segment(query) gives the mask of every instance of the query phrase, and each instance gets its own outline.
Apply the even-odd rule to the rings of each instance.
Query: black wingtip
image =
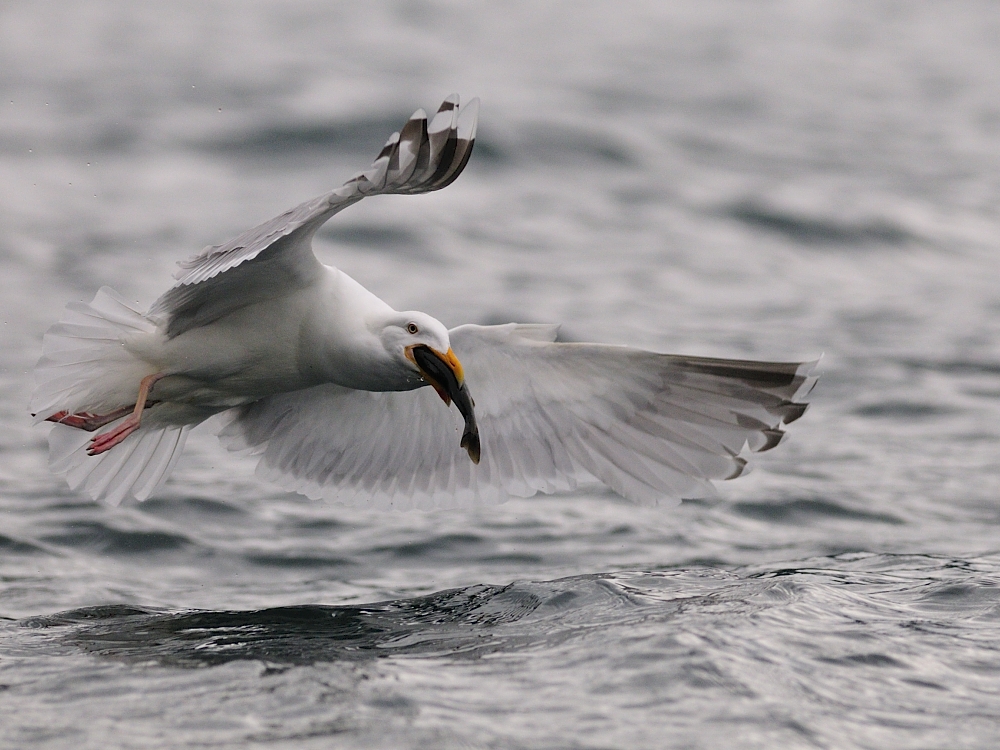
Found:
[[[735,466],[734,470],[730,475],[725,477],[723,481],[735,479],[744,474],[748,464],[747,460],[736,455],[733,459]]]
[[[400,140],[400,132],[397,131],[392,134],[385,144],[375,160],[376,161],[384,157],[391,155],[398,144]]]
[[[762,431],[766,439],[765,445],[755,451],[759,453],[768,451],[780,444],[786,434],[781,429],[768,429]]]
[[[458,93],[452,93],[443,100],[438,110],[439,112],[451,111],[458,108],[460,99]]]
[[[413,168],[399,181],[387,186],[384,192],[400,194],[418,194],[439,190],[453,183],[468,164],[473,149],[478,120],[479,100],[474,99],[460,109],[458,94],[452,94],[443,101],[432,121],[428,123],[425,115],[420,110],[404,126],[399,137],[399,142],[417,142],[417,154]]]
[[[787,405],[783,405],[783,422],[787,425],[797,420],[803,416],[809,407],[810,404],[789,402]]]

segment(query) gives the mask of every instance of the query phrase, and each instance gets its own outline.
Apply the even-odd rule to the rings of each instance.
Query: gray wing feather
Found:
[[[503,326],[463,326],[451,331],[451,344],[464,366],[468,385],[475,399],[482,443],[482,460],[477,467],[458,446],[462,423],[455,409],[446,409],[429,387],[410,392],[368,393],[328,385],[264,399],[233,412],[221,436],[233,449],[253,448],[262,454],[259,470],[266,478],[313,497],[331,497],[343,502],[391,507],[450,506],[573,489],[581,482],[599,480],[623,496],[644,503],[712,494],[711,479],[735,479],[748,465],[743,453],[772,449],[784,434],[781,428],[805,412],[804,398],[816,380],[810,374],[816,363],[755,362],[665,355],[624,347],[553,342],[555,327],[507,325]]]
[[[456,179],[467,163],[473,149],[478,115],[478,98],[459,110],[459,97],[454,94],[445,99],[429,127],[424,110],[418,110],[398,133],[393,133],[371,166],[333,191],[303,203],[221,245],[209,247],[197,255],[180,263],[176,284],[154,303],[148,315],[166,322],[168,336],[172,337],[192,328],[206,324],[242,306],[291,292],[314,281],[321,268],[311,249],[312,236],[330,217],[367,196],[382,194],[419,194],[441,189]]]

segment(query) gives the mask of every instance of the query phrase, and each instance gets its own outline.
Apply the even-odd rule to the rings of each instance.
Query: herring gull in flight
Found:
[[[30,408],[37,421],[55,422],[50,437],[50,466],[74,489],[110,503],[148,498],[172,471],[191,427],[217,414],[225,446],[259,455],[258,473],[288,489],[351,504],[401,508],[451,506],[574,489],[580,482],[602,482],[624,497],[644,503],[713,493],[712,479],[733,479],[745,471],[747,453],[772,449],[783,437],[781,426],[803,415],[815,363],[757,362],[660,354],[622,346],[556,342],[557,326],[515,324],[447,328],[427,313],[395,310],[343,272],[319,262],[311,248],[312,235],[334,214],[371,195],[427,193],[450,185],[465,168],[474,146],[478,100],[460,109],[456,95],[447,98],[431,121],[420,109],[388,141],[371,167],[338,188],[181,263],[176,283],[145,312],[134,309],[112,290],[103,287],[90,304],[73,304],[45,336]]]

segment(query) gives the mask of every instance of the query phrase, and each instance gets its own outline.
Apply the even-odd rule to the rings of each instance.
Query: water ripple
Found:
[[[125,605],[89,607],[21,621],[22,627],[62,631],[58,638],[88,652],[131,662],[152,662],[175,666],[205,666],[246,659],[290,665],[404,655],[449,657],[518,651],[540,642],[552,643],[597,632],[630,629],[638,623],[675,623],[660,634],[695,632],[716,641],[722,631],[753,630],[755,617],[783,623],[778,630],[799,634],[812,628],[829,628],[829,638],[803,644],[800,655],[843,666],[902,666],[895,657],[865,649],[840,653],[836,630],[852,630],[851,622],[891,621],[900,626],[923,622],[930,611],[951,620],[996,615],[1000,607],[998,580],[964,571],[975,580],[942,581],[942,568],[937,559],[849,554],[810,561],[792,568],[778,566],[731,572],[699,568],[668,571],[642,571],[583,576],[544,582],[516,582],[505,586],[477,585],[442,591],[426,596],[353,606],[306,605],[242,611],[161,611]],[[859,559],[869,563],[865,570],[856,570]]]
[[[136,530],[118,529],[101,522],[77,521],[62,531],[41,536],[41,540],[54,545],[82,549],[113,555],[143,555],[151,553],[177,551],[185,549],[194,543],[185,535],[158,530]]]

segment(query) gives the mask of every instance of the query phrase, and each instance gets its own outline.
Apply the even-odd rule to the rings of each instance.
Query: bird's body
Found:
[[[163,406],[180,404],[220,411],[282,392],[298,390],[329,382],[349,388],[374,391],[408,390],[425,385],[417,373],[387,368],[385,350],[371,328],[398,313],[341,270],[325,266],[310,285],[236,309],[209,324],[187,330],[170,338],[161,324],[155,331],[139,333],[123,341],[124,347],[165,376],[156,383],[156,398]],[[158,405],[150,408],[150,418],[171,423],[170,418],[157,416]]]
[[[556,343],[553,325],[462,326],[450,331],[432,317],[416,311],[397,312],[343,272],[320,263],[310,249],[313,233],[331,216],[369,194],[430,192],[451,183],[464,168],[474,143],[476,106],[459,115],[457,97],[449,97],[429,126],[420,110],[388,143],[373,166],[341,187],[182,263],[177,283],[144,313],[127,306],[113,291],[103,288],[89,305],[71,305],[64,319],[47,333],[31,408],[37,419],[56,423],[50,436],[52,468],[91,496],[117,502],[128,497],[144,499],[166,478],[181,452],[187,429],[219,413],[223,419],[222,439],[231,447],[259,453],[264,475],[309,495],[400,506],[448,504],[571,488],[584,479],[598,479],[625,496],[644,501],[708,492],[711,478],[733,478],[743,471],[742,449],[767,450],[781,440],[780,424],[800,417],[806,405],[794,401],[812,386],[811,363],[767,363],[671,356],[606,345]],[[456,403],[461,422],[436,399]]]

